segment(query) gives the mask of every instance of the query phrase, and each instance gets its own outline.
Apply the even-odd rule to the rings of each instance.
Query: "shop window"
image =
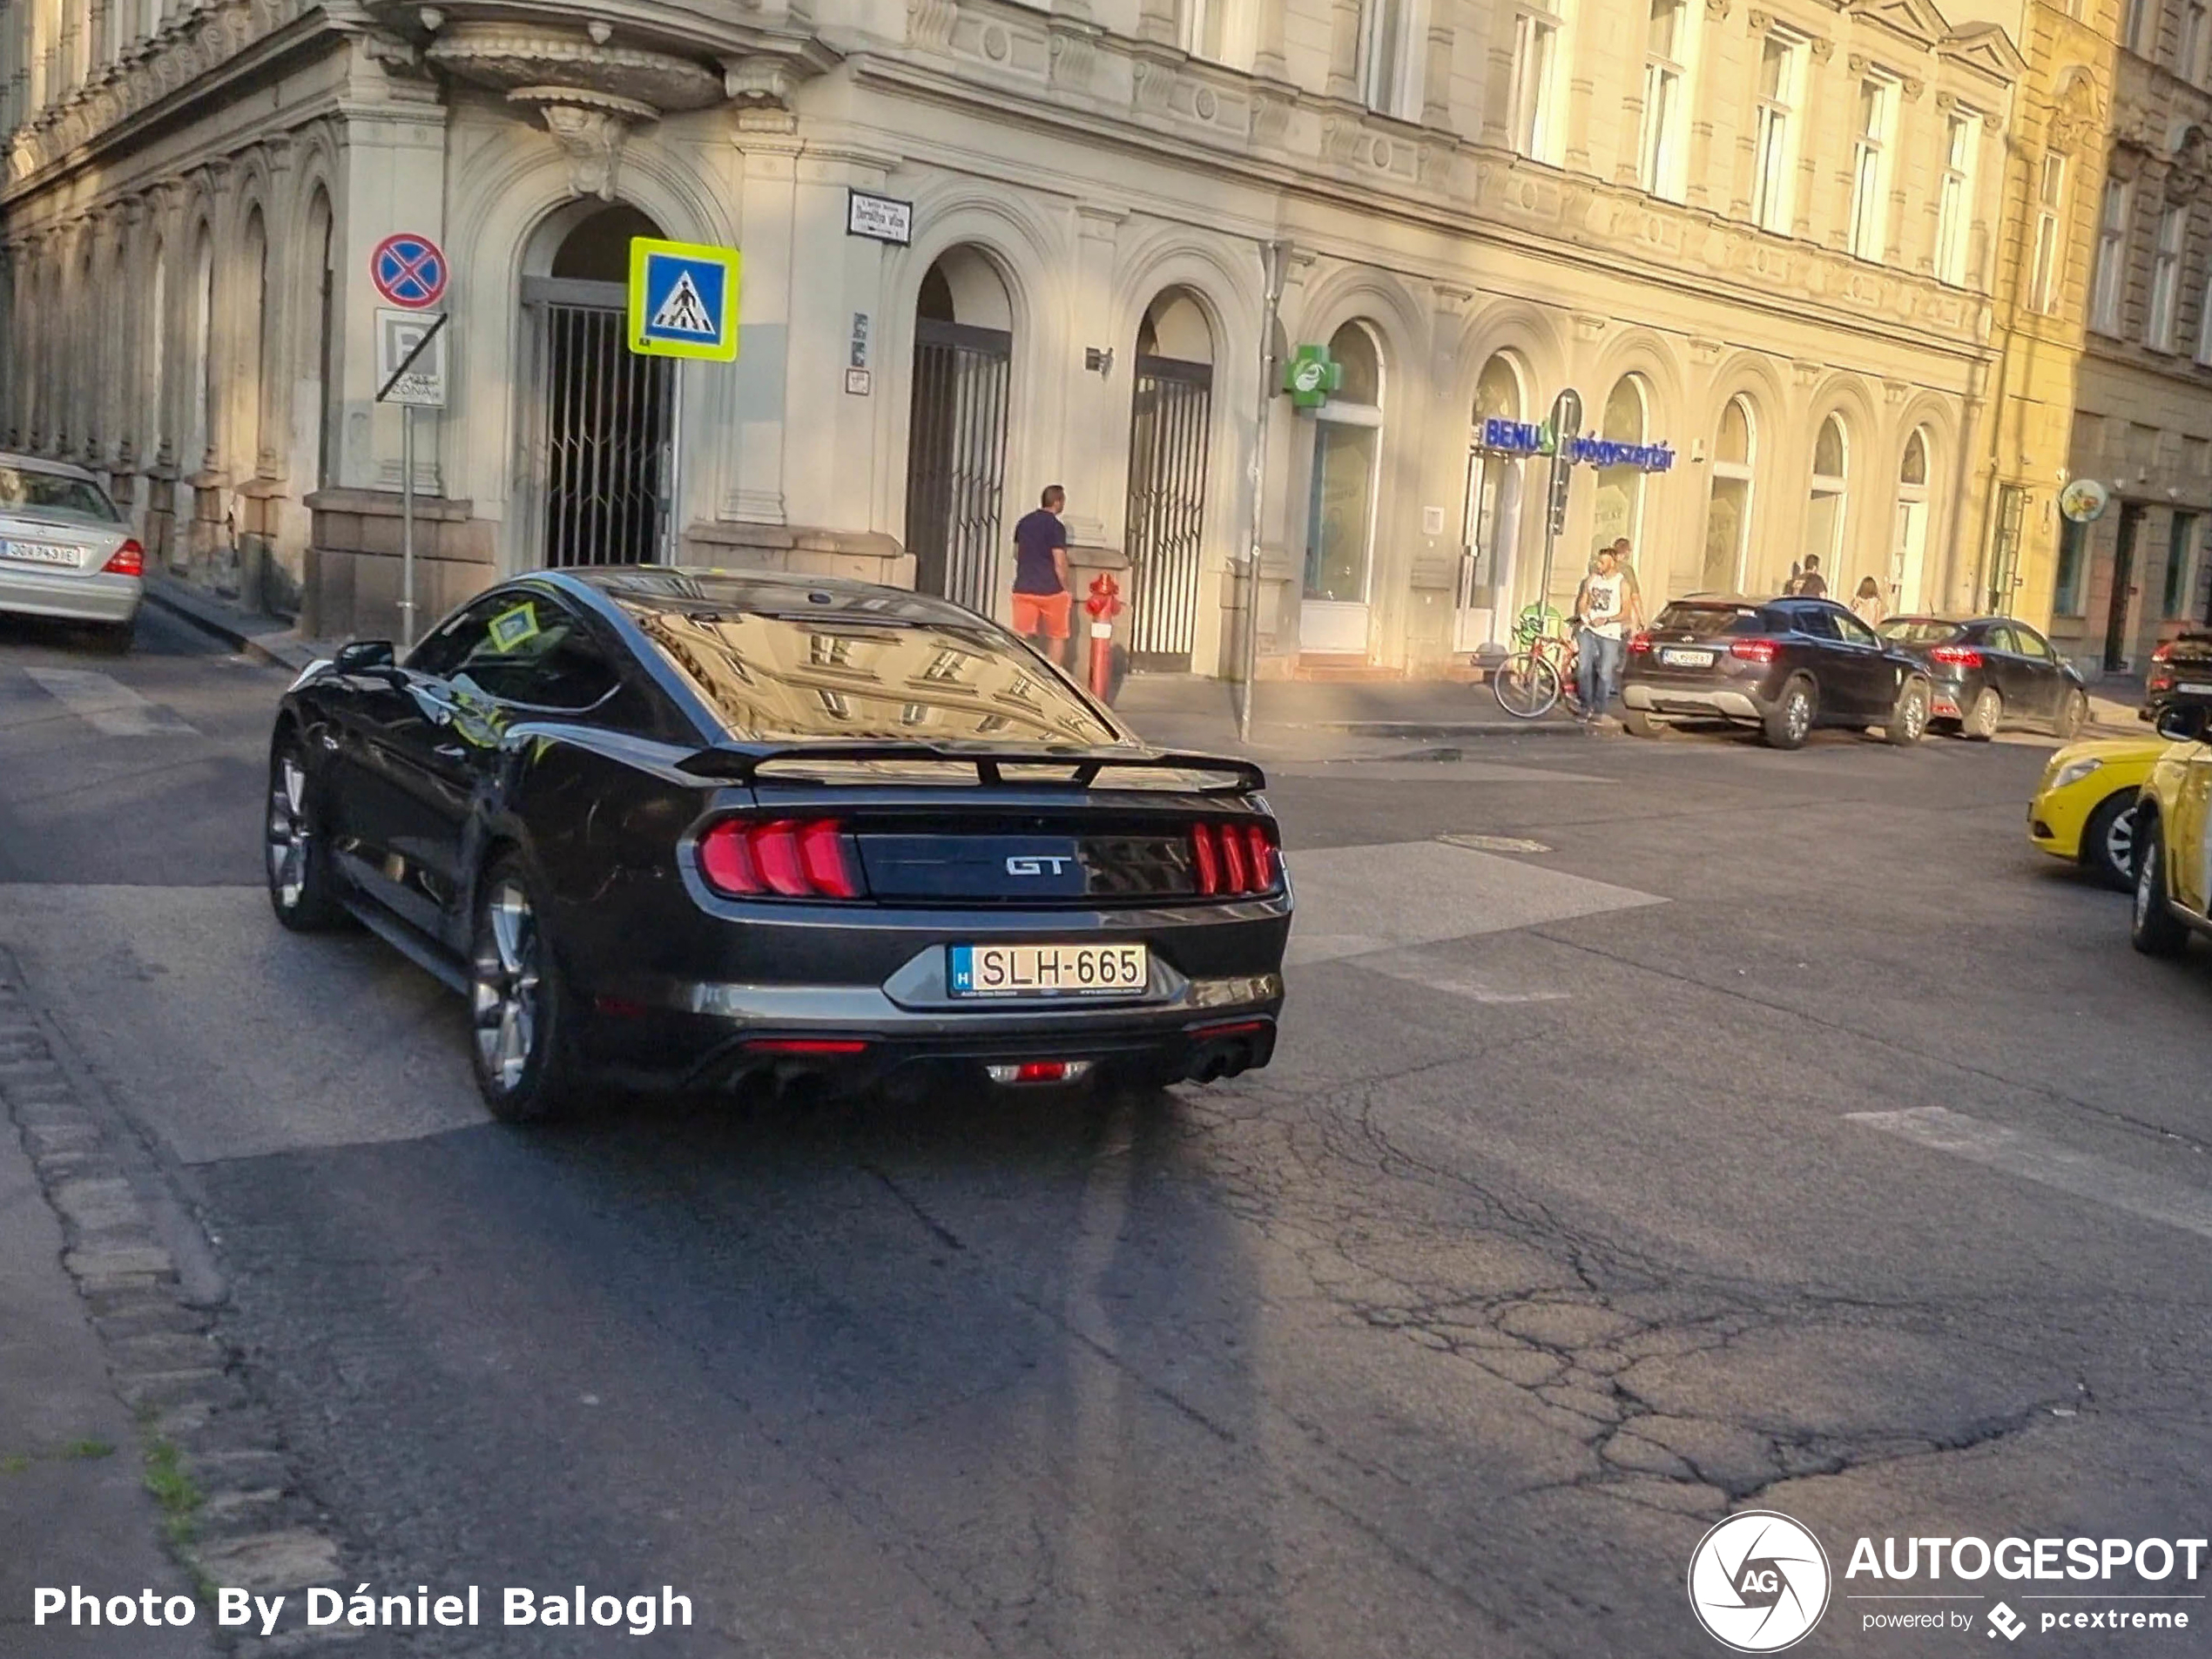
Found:
[[[2170,618],[2184,616],[2192,590],[2197,524],[2197,515],[2176,511],[2171,516],[2168,552],[2163,579],[2161,616]]]

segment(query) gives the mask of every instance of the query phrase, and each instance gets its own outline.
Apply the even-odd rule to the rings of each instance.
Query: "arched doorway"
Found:
[[[1526,464],[1520,455],[1493,450],[1485,442],[1486,422],[1497,421],[1517,423],[1526,421],[1525,380],[1515,360],[1502,352],[1487,359],[1478,381],[1474,405],[1463,518],[1463,544],[1458,587],[1453,650],[1466,653],[1501,641],[1504,613],[1512,607]]]
[[[1757,440],[1756,420],[1746,396],[1733,397],[1724,408],[1714,446],[1705,539],[1700,583],[1701,590],[1719,594],[1743,591],[1750,581],[1746,568]]]
[[[1384,369],[1377,336],[1365,322],[1351,321],[1339,327],[1329,342],[1329,354],[1341,370],[1341,384],[1334,395],[1316,412],[1304,588],[1299,628],[1302,651],[1366,654],[1372,557],[1375,530],[1384,423]]]
[[[1916,428],[1909,436],[1900,465],[1897,506],[1896,536],[1888,583],[1888,604],[1892,612],[1912,611],[1921,608],[1928,514],[1929,448],[1925,428]]]
[[[1838,558],[1844,545],[1849,442],[1841,415],[1831,412],[1821,423],[1814,448],[1802,558],[1817,558],[1828,593],[1849,597],[1838,585],[1847,574],[1838,568]]]
[[[995,268],[980,249],[962,245],[943,253],[926,273],[917,298],[906,511],[906,545],[916,560],[916,587],[989,616],[995,608],[999,587],[1000,527],[1013,340],[1012,297]]]
[[[1640,531],[1647,474],[1640,465],[1626,464],[1598,468],[1596,474],[1596,504],[1593,551],[1626,538],[1630,544],[1631,566],[1641,557]],[[1603,411],[1600,435],[1606,442],[1640,446],[1647,441],[1648,401],[1642,377],[1632,374],[1621,376],[1611,389]],[[1571,573],[1578,587],[1584,571]]]
[[[536,522],[531,536],[545,567],[656,562],[669,544],[672,374],[665,359],[637,355],[628,349],[627,293],[630,243],[636,238],[660,238],[661,227],[634,206],[617,203],[546,227],[555,240],[549,260],[523,282],[523,299],[532,341]]]
[[[1170,288],[1157,298],[1141,322],[1137,335],[1130,457],[1126,550],[1130,562],[1130,654],[1135,666],[1184,671],[1190,667],[1195,641],[1211,432],[1213,341],[1205,314],[1188,291]]]

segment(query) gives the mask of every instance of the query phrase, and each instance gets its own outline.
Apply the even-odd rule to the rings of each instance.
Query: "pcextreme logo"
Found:
[[[1824,1551],[1811,1533],[1797,1521],[1776,1512],[1746,1511],[1728,1517],[1706,1533],[1693,1553],[1688,1577],[1689,1596],[1695,1614],[1708,1634],[1738,1653],[1767,1654],[1790,1648],[1811,1632],[1829,1604],[1831,1575]]]

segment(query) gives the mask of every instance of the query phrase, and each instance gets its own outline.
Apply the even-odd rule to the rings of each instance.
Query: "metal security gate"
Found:
[[[627,350],[626,293],[619,285],[539,278],[525,283],[524,302],[536,319],[537,418],[533,471],[538,483],[539,542],[545,567],[656,562],[666,546],[672,376],[665,360],[639,356]]]
[[[1211,365],[1153,356],[1136,359],[1129,479],[1127,551],[1130,563],[1130,652],[1134,667],[1188,671],[1195,643],[1210,435]]]
[[[988,616],[994,609],[998,586],[1000,529],[1012,343],[1009,333],[919,317],[915,347],[907,500],[907,545],[916,559],[916,586]]]

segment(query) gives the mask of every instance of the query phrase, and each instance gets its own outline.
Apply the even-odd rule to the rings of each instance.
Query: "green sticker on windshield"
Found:
[[[526,601],[494,617],[488,626],[489,640],[494,650],[504,655],[540,632],[532,603]]]

